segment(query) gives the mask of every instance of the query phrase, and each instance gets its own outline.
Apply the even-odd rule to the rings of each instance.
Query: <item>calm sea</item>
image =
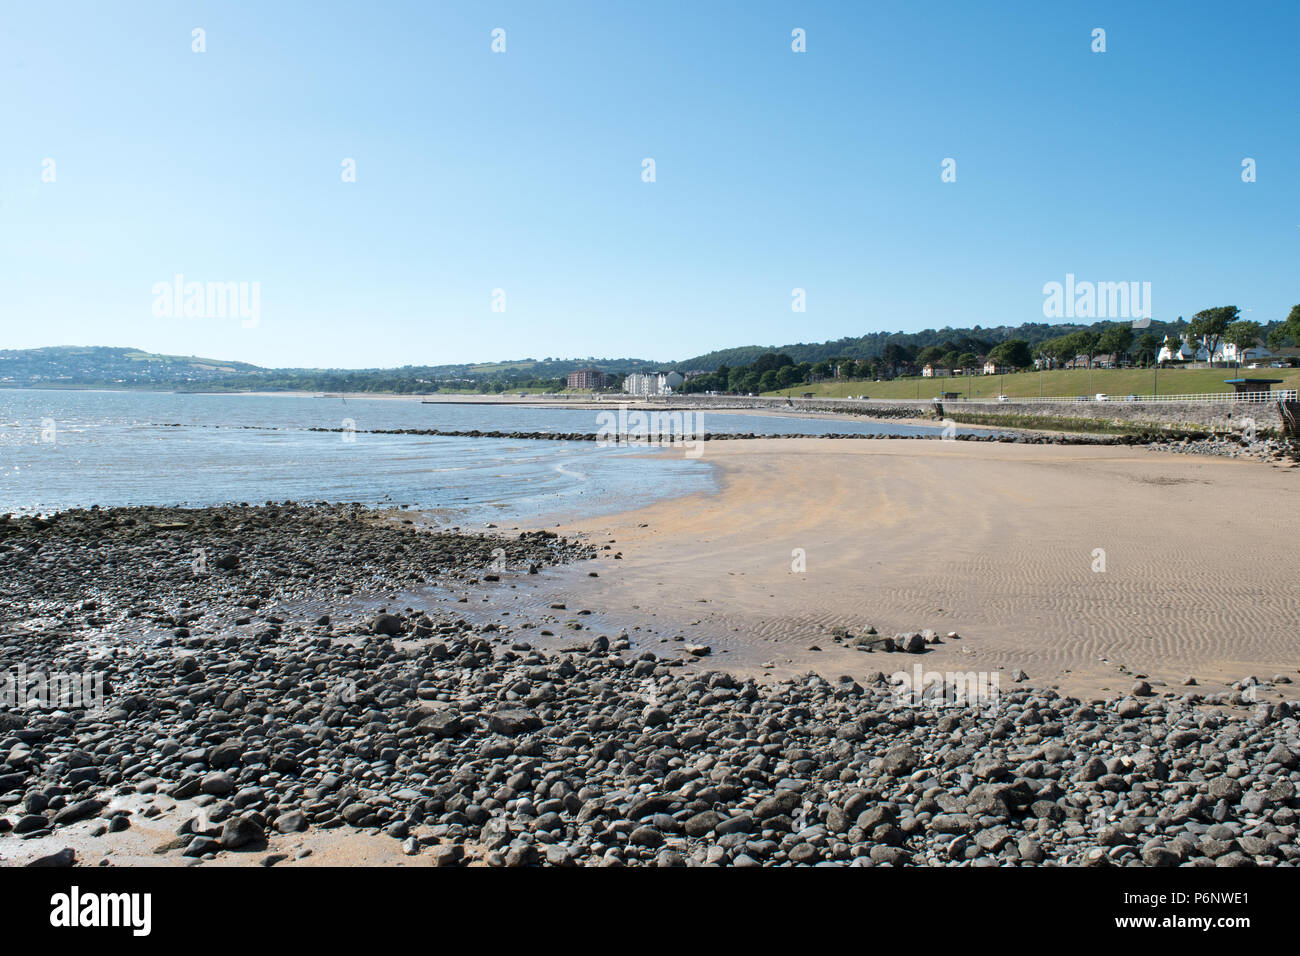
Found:
[[[637,449],[597,448],[594,443],[366,434],[371,429],[432,428],[448,430],[598,432],[596,411],[567,408],[423,403],[418,401],[304,396],[209,395],[69,390],[0,390],[0,513],[48,512],[74,507],[151,504],[192,506],[277,500],[357,502],[441,510],[450,525],[525,520],[534,516],[608,513],[654,499],[714,488],[707,454],[695,460]],[[705,413],[702,421],[707,432],[803,433],[853,432],[930,433],[938,428],[780,416]],[[353,432],[311,432],[312,427],[357,430]]]

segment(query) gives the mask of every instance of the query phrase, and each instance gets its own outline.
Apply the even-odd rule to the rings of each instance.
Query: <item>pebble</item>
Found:
[[[1289,702],[1270,703],[1266,714],[1227,703],[1207,709],[1198,693],[1133,694],[1113,704],[1081,701],[1023,683],[1004,688],[995,707],[903,707],[884,679],[828,680],[815,674],[759,682],[705,666],[670,667],[619,639],[550,652],[444,611],[390,607],[355,618],[310,607],[302,574],[340,593],[385,582],[385,595],[419,577],[481,575],[502,545],[523,575],[528,564],[582,559],[584,553],[554,537],[453,537],[384,527],[359,509],[279,505],[273,509],[231,507],[188,513],[187,531],[155,529],[175,514],[159,508],[67,512],[48,524],[0,519],[0,574],[12,587],[17,615],[55,617],[44,641],[0,637],[0,664],[96,669],[111,689],[112,717],[76,708],[0,715],[0,824],[20,837],[81,824],[129,826],[109,801],[132,793],[193,800],[201,814],[157,850],[197,860],[263,845],[267,833],[366,831],[438,866],[648,866],[871,865],[1296,865],[1300,712]],[[101,625],[86,625],[85,595],[94,594],[97,618],[148,627],[127,653],[103,653]],[[200,576],[191,567],[196,534],[215,554],[238,553],[237,566]],[[76,856],[53,854],[45,865],[71,865]],[[255,604],[254,624],[229,626]],[[654,678],[653,706],[645,698],[647,675]]]

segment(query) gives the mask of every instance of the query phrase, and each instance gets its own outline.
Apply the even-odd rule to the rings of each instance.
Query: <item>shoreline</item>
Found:
[[[1163,806],[1232,789],[1220,763],[1188,743],[1254,726],[1246,781],[1270,781],[1293,714],[1300,640],[1286,630],[1297,609],[1282,565],[1224,550],[1216,532],[1194,532],[1175,555],[1139,550],[1160,538],[1139,518],[1172,487],[1193,512],[1231,487],[1237,496],[1296,495],[1293,476],[1259,463],[1156,454],[1144,448],[969,442],[880,443],[808,438],[711,444],[718,489],[542,531],[523,524],[484,535],[421,531],[419,513],[335,505],[77,510],[48,519],[0,520],[0,564],[14,586],[16,618],[0,629],[4,663],[105,672],[114,690],[107,713],[0,712],[0,737],[10,742],[0,788],[24,798],[0,816],[0,862],[12,866],[71,850],[79,861],[145,865],[1090,865],[1113,860],[1165,865],[1297,859],[1293,796],[1268,797],[1265,829],[1231,805],[1227,817],[1241,843],[1205,844],[1196,811],[1161,818],[1156,839],[1115,839],[1080,821],[1106,804],[1099,726],[1118,770],[1167,788]],[[997,693],[987,701],[937,707],[905,703],[887,675],[983,675]],[[1100,488],[1116,499],[1104,528],[1114,578],[1096,575],[1061,503],[1095,497]],[[1172,627],[1158,642],[1104,628],[1162,613]],[[117,744],[85,766],[68,756],[109,724]],[[661,750],[683,761],[674,785],[639,768]],[[1242,628],[1215,609],[1242,593],[1257,594]],[[846,787],[814,772],[787,785],[800,760],[850,776]],[[349,760],[369,766],[367,782],[350,786],[339,772]],[[773,741],[783,763],[756,772],[751,760]],[[577,782],[566,790],[531,790],[546,772]],[[487,752],[502,774],[483,787],[476,772]],[[1050,763],[1059,770],[1054,791],[1031,768]],[[904,799],[918,771],[931,797]],[[1166,771],[1142,776],[1152,746]],[[1294,510],[1268,516],[1269,528],[1299,520]],[[1234,531],[1247,541],[1260,532],[1247,518]],[[1059,807],[1043,816],[1025,809],[1037,799]],[[1042,529],[1043,514],[1065,519],[1066,529]],[[150,749],[163,737],[181,742],[167,754]],[[790,566],[794,547],[806,552],[803,571]],[[1004,803],[984,805],[995,782]],[[1170,591],[1151,600],[1150,580]],[[911,651],[884,649],[887,636]]]
[[[554,537],[469,538],[431,535],[359,509],[274,506],[175,514],[166,509],[123,509],[4,529],[5,555],[39,533],[48,573],[96,576],[101,596],[78,607],[88,620],[56,633],[38,618],[29,622],[51,667],[85,658],[122,685],[104,711],[1,713],[0,730],[12,747],[0,774],[0,794],[22,794],[0,818],[0,862],[164,866],[652,866],[1273,865],[1298,859],[1294,789],[1276,767],[1299,759],[1285,744],[1295,710],[1266,686],[1248,707],[1204,708],[1185,695],[1144,688],[1101,705],[1014,683],[965,704],[913,703],[880,674],[753,681],[731,673],[725,662],[684,643],[649,644],[643,635],[608,634],[586,604],[555,602],[556,587],[573,587],[594,564],[603,578],[620,558]],[[135,573],[113,576],[68,564],[89,534],[111,549],[133,542],[188,558],[193,544],[241,528],[238,560],[159,584],[174,611],[156,608],[141,622],[153,634],[89,646],[88,636],[152,599]],[[318,566],[307,590],[330,592],[333,577],[365,579],[356,558],[383,566],[392,594],[357,592],[345,611],[336,592],[328,616],[297,598],[291,563],[315,560],[321,533],[336,541],[329,566]],[[445,608],[429,593],[407,608],[403,570],[423,563],[410,548],[473,547],[469,566],[450,566]],[[1134,780],[1162,789],[1132,811],[1156,821],[1139,835],[1109,824],[1107,794]],[[1198,743],[1230,736],[1250,770],[1239,781]],[[230,599],[273,565],[283,569],[268,601]],[[488,547],[509,541],[529,542],[500,569],[482,570]],[[512,625],[518,603],[498,603],[526,581],[537,584],[525,621]],[[562,548],[550,571],[521,566],[538,549]],[[876,660],[932,666],[925,652],[863,655]],[[376,546],[405,555],[401,567],[375,562]],[[497,605],[465,621],[455,608],[480,601]],[[1210,839],[1207,798],[1227,807]],[[110,727],[112,748],[84,751]],[[0,643],[10,664],[15,634]]]
[[[375,393],[326,393],[306,391],[178,391],[174,389],[118,389],[95,386],[72,386],[64,388],[7,388],[16,392],[28,391],[138,393],[180,396],[191,395],[215,397],[232,396],[308,399],[328,401],[417,401],[423,404],[472,405],[546,409],[561,408],[585,411],[605,411],[617,407],[668,413],[689,412],[701,417],[707,412],[775,418],[838,420],[915,427],[933,427],[952,422],[969,431],[1013,433],[1061,438],[1072,435],[1094,436],[1155,435],[1163,433],[1165,438],[1197,433],[1235,434],[1230,424],[1226,432],[1214,426],[1173,417],[1164,421],[1134,421],[1123,425],[1117,420],[1097,420],[1047,414],[1027,416],[1010,412],[1011,406],[1005,406],[1012,424],[1004,425],[987,419],[999,417],[997,412],[971,412],[960,402],[952,406],[958,411],[941,419],[910,413],[913,405],[928,407],[928,403],[916,403],[909,400],[893,403],[893,411],[848,405],[834,411],[783,404],[771,397],[766,405],[754,406],[754,399],[736,398],[736,405],[728,405],[725,398],[703,402],[696,395],[649,399],[632,396],[617,396],[604,401],[580,396],[502,396],[482,394],[458,395]],[[1279,430],[1267,425],[1263,430],[1268,436],[1286,438]],[[910,410],[900,413],[898,405],[906,406]]]

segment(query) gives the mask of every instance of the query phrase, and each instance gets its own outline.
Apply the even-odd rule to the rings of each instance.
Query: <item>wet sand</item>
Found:
[[[801,439],[709,444],[704,457],[718,468],[719,492],[679,498],[563,529],[598,543],[612,538],[624,559],[600,562],[601,577],[581,585],[584,605],[658,621],[665,635],[710,645],[727,668],[743,672],[888,673],[920,661],[926,669],[1024,669],[1031,682],[1090,697],[1128,693],[1136,675],[1149,675],[1157,691],[1178,689],[1192,675],[1211,693],[1248,675],[1300,677],[1300,592],[1294,583],[1300,518],[1300,472],[1259,463],[1163,454],[1142,448],[1074,447],[935,442],[853,442]],[[860,634],[872,625],[884,635],[927,628],[960,634],[920,657],[859,651],[831,640],[833,627]],[[806,571],[791,570],[802,548]]]

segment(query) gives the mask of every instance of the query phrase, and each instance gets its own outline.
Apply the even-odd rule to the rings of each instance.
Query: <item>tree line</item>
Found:
[[[1104,323],[1032,342],[1020,337],[998,341],[971,335],[956,336],[917,348],[896,342],[886,342],[878,355],[862,358],[836,354],[817,361],[797,361],[789,352],[771,350],[760,354],[751,362],[736,365],[720,364],[715,371],[693,376],[679,388],[682,393],[723,392],[733,393],[768,392],[831,379],[878,380],[919,373],[926,365],[965,371],[981,370],[987,361],[1012,369],[1030,369],[1038,359],[1045,367],[1059,367],[1076,362],[1081,356],[1090,366],[1099,355],[1109,355],[1117,365],[1130,360],[1145,366],[1156,362],[1163,344],[1177,351],[1185,334],[1195,341],[1204,341],[1212,357],[1221,342],[1248,349],[1265,340],[1273,350],[1300,343],[1300,305],[1294,306],[1285,320],[1266,326],[1242,318],[1236,306],[1215,307],[1196,313],[1190,322],[1156,323],[1144,330],[1134,330],[1130,322]]]

